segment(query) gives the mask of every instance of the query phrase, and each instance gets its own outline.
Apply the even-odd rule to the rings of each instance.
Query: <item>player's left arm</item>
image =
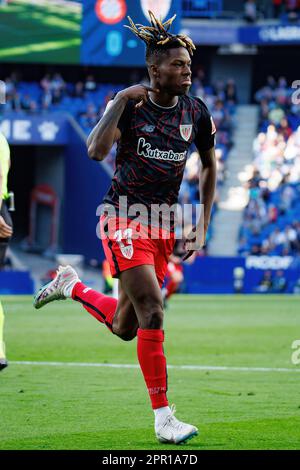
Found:
[[[198,123],[198,131],[194,142],[199,152],[202,165],[199,177],[199,184],[200,204],[202,204],[202,211],[200,219],[187,238],[185,244],[186,253],[183,258],[183,260],[188,258],[196,251],[201,249],[205,244],[206,236],[210,221],[212,208],[215,196],[216,180],[217,171],[216,167],[215,146],[215,137],[216,129],[212,118],[205,104],[202,102],[201,116]]]
[[[204,214],[203,221],[204,227],[203,241],[203,245],[205,245],[206,236],[210,221],[212,208],[214,202],[215,194],[217,172],[216,163],[215,150],[214,146],[208,150],[204,151],[200,151],[200,156],[202,164],[202,169],[200,170],[199,181],[199,186],[200,202],[203,206]]]

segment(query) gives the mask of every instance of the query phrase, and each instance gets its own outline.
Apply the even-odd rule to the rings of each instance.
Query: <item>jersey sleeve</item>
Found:
[[[134,104],[133,101],[128,101],[120,118],[118,122],[117,127],[121,132],[122,134],[130,125],[130,124],[132,117],[134,108]]]
[[[117,127],[121,132],[121,133],[125,131],[127,127],[129,127],[133,109],[134,105],[132,101],[128,101],[118,122]],[[104,113],[103,114],[103,117],[108,110],[109,110],[113,103],[113,99],[107,103]]]
[[[195,137],[194,142],[196,146],[199,151],[207,151],[215,145],[215,140],[216,128],[212,117],[207,107],[203,102],[199,100],[200,102],[200,112],[201,114],[198,120],[197,125],[197,132]]]

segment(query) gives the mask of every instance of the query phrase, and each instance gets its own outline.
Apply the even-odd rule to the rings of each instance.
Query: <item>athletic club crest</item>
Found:
[[[132,240],[130,240],[128,245],[126,245],[122,242],[119,244],[120,248],[121,251],[123,256],[128,259],[131,259],[133,255],[133,249]]]
[[[128,228],[124,230],[117,230],[115,233],[113,238],[116,240],[119,246],[120,250],[122,254],[125,258],[130,259],[132,258],[133,254],[132,233],[132,228]]]
[[[166,17],[167,16],[171,6],[171,0],[141,0],[141,7],[144,14],[146,18],[150,21],[150,16],[149,18],[148,10],[152,11],[156,17],[163,21]]]
[[[192,131],[192,125],[190,124],[186,125],[180,125],[180,133],[182,137],[185,141],[189,141]]]

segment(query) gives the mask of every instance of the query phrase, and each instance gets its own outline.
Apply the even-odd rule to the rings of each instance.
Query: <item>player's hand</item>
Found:
[[[1,215],[0,217],[0,238],[7,238],[11,237],[13,232],[12,228],[8,225],[6,223],[3,217]]]
[[[148,92],[151,91],[155,93],[159,93],[159,89],[157,89],[144,85],[142,85],[138,84],[140,85],[135,85],[125,89],[119,92],[117,95],[118,96],[127,98],[129,100],[133,100],[138,102],[135,106],[137,108],[141,107],[143,104],[147,102],[148,98]]]
[[[205,245],[206,236],[208,228],[208,223],[206,224],[205,222],[204,226],[194,226],[191,231],[185,239],[184,242],[184,248],[186,252],[185,253],[182,258],[183,262],[189,258],[196,252],[202,249]]]

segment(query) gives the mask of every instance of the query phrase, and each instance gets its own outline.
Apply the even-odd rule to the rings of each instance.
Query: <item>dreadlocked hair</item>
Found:
[[[148,64],[153,56],[157,57],[166,52],[168,49],[182,47],[186,48],[190,56],[192,56],[193,52],[196,48],[192,40],[187,35],[174,35],[168,32],[176,16],[176,14],[164,23],[155,17],[152,11],[148,11],[150,18],[151,26],[146,26],[139,24],[135,24],[128,15],[130,26],[124,25],[146,44],[146,60]]]

